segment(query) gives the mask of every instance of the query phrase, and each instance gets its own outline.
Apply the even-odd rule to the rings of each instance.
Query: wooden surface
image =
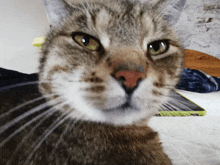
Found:
[[[204,53],[192,50],[187,50],[186,48],[185,53],[186,54],[185,61],[185,65],[183,65],[187,68],[200,70],[212,76],[219,77],[220,77],[220,60],[214,57]]]

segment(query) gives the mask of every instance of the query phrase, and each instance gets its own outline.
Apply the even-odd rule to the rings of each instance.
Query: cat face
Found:
[[[60,18],[59,23],[52,27],[50,32],[47,36],[42,48],[42,55],[40,69],[40,90],[44,95],[51,94],[57,94],[49,99],[53,100],[57,96],[67,105],[60,109],[61,112],[71,112],[71,117],[75,119],[100,122],[121,125],[131,124],[150,117],[156,113],[162,104],[166,102],[170,91],[173,89],[177,82],[182,68],[184,55],[179,43],[174,33],[162,18],[157,16],[160,14],[152,7],[140,2],[122,1],[94,1],[85,3],[71,4],[63,2],[65,11],[65,15]]]

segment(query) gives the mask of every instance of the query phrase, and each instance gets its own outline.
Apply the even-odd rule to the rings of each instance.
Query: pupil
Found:
[[[87,46],[89,45],[89,41],[90,41],[89,37],[84,37],[82,40],[84,45]]]
[[[160,48],[160,44],[161,43],[157,42],[152,45],[152,46],[155,51],[158,51]]]

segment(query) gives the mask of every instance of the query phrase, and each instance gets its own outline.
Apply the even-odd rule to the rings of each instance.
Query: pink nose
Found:
[[[144,73],[140,72],[136,72],[130,71],[120,70],[122,71],[118,71],[115,75],[116,78],[122,80],[125,86],[130,88],[134,88],[140,80],[144,79]]]

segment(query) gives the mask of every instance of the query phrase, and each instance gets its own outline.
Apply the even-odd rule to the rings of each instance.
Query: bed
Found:
[[[187,117],[153,117],[149,123],[151,127],[158,131],[160,135],[161,141],[167,153],[172,160],[174,165],[220,165],[220,91],[216,92],[205,93],[201,93],[191,92],[183,90],[177,90],[178,92],[194,102],[205,109],[207,113],[205,116]],[[220,77],[220,60],[201,52],[190,50],[186,50],[185,67],[193,69],[198,69],[203,71],[213,76]]]
[[[161,141],[167,153],[172,160],[175,165],[220,165],[220,92],[216,92],[203,94],[185,91],[182,90],[177,92],[179,92],[199,105],[205,109],[206,109],[207,113],[205,116],[199,117],[198,116],[194,117],[153,117],[149,123],[151,127],[158,131],[160,135]]]

